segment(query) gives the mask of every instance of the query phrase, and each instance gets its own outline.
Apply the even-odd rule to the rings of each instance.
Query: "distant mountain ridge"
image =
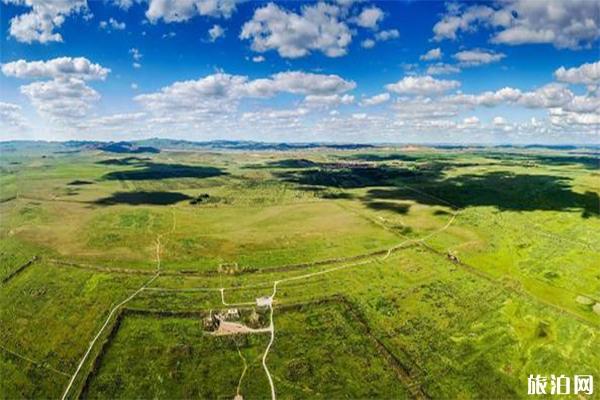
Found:
[[[400,147],[409,146],[406,144],[394,143],[384,144],[330,143],[316,142],[298,143],[276,142],[265,142],[238,140],[226,140],[196,141],[160,138],[150,138],[141,140],[123,141],[88,141],[84,140],[56,141],[15,140],[9,141],[0,141],[0,151],[15,151],[17,147],[21,149],[27,148],[32,149],[50,149],[56,152],[74,152],[84,150],[98,150],[113,153],[135,154],[144,153],[158,153],[165,150],[216,150],[249,151],[285,151],[319,149],[348,150],[355,150],[388,147]],[[476,148],[525,149],[572,150],[586,148],[596,151],[600,149],[600,145],[547,145],[539,144],[517,145],[502,144],[494,145],[470,144],[441,144],[424,144],[418,146],[423,148],[460,149]]]

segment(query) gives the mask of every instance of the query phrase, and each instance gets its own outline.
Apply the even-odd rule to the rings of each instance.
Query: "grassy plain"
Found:
[[[271,332],[213,336],[202,326],[204,316],[231,308],[254,308],[255,297],[271,295],[278,281],[273,310],[274,342],[265,358],[279,398],[526,398],[528,374],[600,374],[600,171],[597,156],[585,150],[518,149],[514,148],[307,150],[268,152],[169,151],[148,155],[112,154],[53,145],[0,147],[0,392],[6,398],[60,398],[74,373],[76,378],[66,397],[107,398],[231,398],[238,392],[248,398],[269,398],[270,386],[261,362]],[[89,347],[91,352],[76,375],[77,366]],[[263,328],[269,311],[262,310]],[[245,361],[247,369],[239,384]]]

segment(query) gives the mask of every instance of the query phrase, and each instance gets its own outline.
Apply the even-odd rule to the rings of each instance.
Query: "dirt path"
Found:
[[[243,370],[239,379],[236,391],[236,394],[235,399],[241,399],[243,398],[240,392],[241,392],[241,386],[244,378],[247,371],[248,365],[246,359],[243,355],[238,345],[236,341],[236,343],[238,353],[243,363]]]
[[[161,241],[162,233],[158,233],[155,241],[156,251],[155,249],[156,264],[156,273],[140,287],[128,297],[111,309],[104,323],[93,339],[91,340],[87,349],[79,363],[68,384],[63,393],[61,400],[65,400],[67,397],[71,388],[81,369],[86,361],[94,346],[102,334],[117,311],[124,305],[133,299],[155,281],[161,275],[161,254],[162,250]],[[173,233],[176,221],[174,212],[173,215],[173,224],[170,231],[167,233]]]
[[[94,338],[90,342],[87,350],[78,365],[76,370],[72,376],[65,390],[61,399],[64,400],[66,399],[73,384],[76,378],[92,350],[95,344],[108,325],[111,319],[118,309],[124,305],[138,295],[142,290],[153,282],[161,274],[158,271],[154,276],[132,294],[120,303],[115,306],[110,312],[104,323]]]
[[[275,329],[273,317],[273,301],[275,297],[277,290],[277,286],[280,281],[275,281],[273,285],[273,292],[270,297],[271,301],[269,305],[270,313],[270,321],[269,330],[271,335],[270,340],[266,348],[262,358],[262,364],[268,379],[270,385],[271,393],[271,399],[276,400],[276,395],[274,383],[266,362],[267,357],[275,338]]]

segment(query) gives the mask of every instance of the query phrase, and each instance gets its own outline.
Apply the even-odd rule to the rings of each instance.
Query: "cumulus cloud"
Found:
[[[2,102],[0,100],[0,126],[4,126],[4,129],[8,128],[17,130],[27,128],[27,123],[23,115],[21,106],[12,103]]]
[[[212,42],[214,42],[225,35],[225,30],[219,25],[215,24],[208,31],[211,43]]]
[[[360,103],[360,105],[365,106],[373,106],[385,103],[385,102],[389,101],[390,97],[390,93],[382,93],[363,99]]]
[[[426,71],[427,75],[440,75],[458,73],[462,70],[460,68],[454,65],[443,63],[437,63],[435,64],[429,65]]]
[[[87,0],[55,0],[51,1],[43,0],[3,0],[4,3],[28,7],[29,11],[11,18],[9,25],[9,34],[20,42],[28,43],[37,42],[41,43],[56,42],[63,42],[63,36],[54,30],[60,28],[68,16],[87,10]]]
[[[101,29],[103,29],[108,31],[115,30],[123,30],[126,28],[126,24],[124,22],[120,22],[115,19],[111,16],[108,20],[104,20],[99,23],[100,30]]]
[[[568,125],[565,121],[570,121],[582,125],[592,125],[598,119],[594,116],[600,115],[600,98],[592,94],[581,96],[576,95],[564,85],[559,83],[550,83],[535,90],[526,92],[514,88],[506,87],[496,91],[488,91],[478,94],[458,94],[444,97],[438,100],[437,104],[439,108],[450,107],[465,107],[470,109],[478,107],[494,107],[502,105],[511,105],[534,109],[543,109],[548,110],[549,114],[554,117],[555,122],[561,119]]]
[[[335,106],[352,104],[354,101],[354,96],[346,94],[342,95],[338,94],[331,95],[310,95],[306,96],[304,100],[304,104],[308,107],[320,107],[324,108],[335,107]]]
[[[386,30],[378,32],[375,35],[375,40],[378,41],[385,41],[399,38],[400,34],[398,30],[396,29],[389,29],[391,30]]]
[[[245,76],[225,74],[221,72],[191,81],[180,81],[163,88],[158,92],[140,95],[134,98],[148,109],[163,111],[196,110],[203,112],[214,110],[234,110],[239,100],[246,97],[261,98],[266,98],[274,96],[279,93],[287,93],[310,96],[321,96],[313,100],[325,99],[329,96],[339,95],[355,88],[355,83],[344,79],[336,75],[328,75],[307,73],[298,71],[292,71],[275,74],[268,78],[251,80]],[[345,102],[348,98],[341,97]]]
[[[162,20],[167,23],[176,22],[181,22],[186,21],[198,15],[203,16],[218,17],[229,18],[236,9],[236,0],[149,0],[149,4],[146,13],[146,17],[153,23]]]
[[[264,56],[260,55],[258,56],[256,56],[252,57],[252,61],[256,63],[260,63],[265,61],[266,60]]]
[[[395,29],[380,31],[375,34],[373,38],[367,38],[361,42],[361,46],[368,49],[373,48],[376,44],[378,42],[386,41],[398,38],[399,36],[399,31]]]
[[[382,10],[377,7],[373,6],[368,8],[363,9],[361,13],[357,16],[355,20],[356,24],[360,26],[365,28],[376,29],[378,25],[384,18],[384,14]]]
[[[502,126],[507,124],[507,120],[504,118],[500,116],[497,116],[492,119],[492,121],[493,125],[498,126]]]
[[[368,49],[372,48],[375,46],[376,42],[372,39],[366,39],[361,42],[361,47]]]
[[[143,56],[139,50],[140,49],[135,48],[131,48],[130,50],[129,48],[129,53],[135,61],[139,61],[141,60]]]
[[[314,51],[319,51],[329,57],[337,57],[345,55],[352,38],[352,34],[347,24],[340,19],[342,11],[339,7],[331,4],[320,3],[303,6],[299,14],[284,9],[273,3],[270,3],[254,11],[252,19],[243,25],[240,38],[244,40],[251,40],[251,49],[257,52],[265,52],[271,50],[276,50],[282,58],[297,58],[305,56]]]
[[[459,32],[474,32],[483,26],[493,31],[491,42],[513,45],[533,43],[544,43],[551,44],[558,48],[568,48],[575,49],[590,45],[600,37],[600,15],[596,2],[586,0],[542,1],[516,0],[498,2],[498,6],[476,5],[463,8],[452,6],[439,22],[433,26],[434,40],[456,39]]]
[[[426,61],[437,60],[442,58],[442,52],[440,48],[435,48],[430,50],[426,53],[425,54],[420,56],[420,60]]]
[[[63,122],[70,119],[77,119],[86,116],[92,105],[100,99],[100,95],[86,84],[84,80],[77,78],[67,77],[69,78],[57,78],[47,81],[34,82],[27,85],[21,86],[20,91],[25,95],[40,114],[48,117],[52,120],[58,122]]]
[[[600,82],[600,61],[593,63],[586,63],[578,67],[566,69],[565,67],[561,67],[554,72],[554,75],[557,81],[573,84],[581,84],[591,86],[597,86]]]
[[[448,91],[452,89],[456,89],[460,86],[460,82],[453,80],[440,80],[427,75],[428,76],[408,76],[395,83],[386,85],[386,89],[392,92],[399,94],[429,95]]]
[[[17,61],[9,62],[2,65],[2,72],[4,75],[23,79],[60,78],[73,77],[86,80],[105,79],[111,70],[98,64],[94,63],[83,57],[60,57],[46,61],[27,61],[22,59]]]
[[[474,116],[469,116],[471,117],[464,118],[463,121],[463,125],[468,126],[474,126],[479,125],[480,121],[478,117]]]
[[[73,58],[69,57],[61,57],[46,61],[31,61],[19,60],[2,65],[2,71],[4,75],[23,79],[47,79],[43,81],[38,81],[20,87],[21,93],[25,95],[40,114],[46,116],[55,121],[63,121],[71,119],[84,117],[93,103],[99,100],[100,96],[96,91],[87,85],[86,81],[93,80],[104,80],[111,70],[91,62],[87,59],[82,57]]]
[[[466,50],[458,52],[453,56],[460,64],[462,66],[476,66],[493,63],[502,60],[506,55],[502,53],[496,53],[492,51],[488,50],[480,49],[475,49],[473,50]]]

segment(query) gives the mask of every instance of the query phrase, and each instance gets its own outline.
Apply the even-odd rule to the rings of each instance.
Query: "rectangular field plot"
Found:
[[[404,385],[398,378],[397,366],[390,360],[384,349],[378,347],[376,343],[366,332],[347,305],[333,301],[320,304],[309,304],[293,309],[281,310],[275,309],[275,322],[276,334],[272,350],[268,357],[268,364],[273,376],[279,398],[392,398],[397,399],[410,398]]]
[[[126,314],[114,335],[97,362],[97,368],[90,375],[82,397],[94,399],[116,398],[123,399],[154,398],[177,399],[181,398],[232,399],[236,394],[241,379],[240,390],[243,396],[249,398],[265,398],[269,396],[269,387],[260,359],[269,339],[268,333],[238,336],[212,336],[203,332],[202,319],[198,317],[184,316],[169,316]]]
[[[84,352],[89,341],[98,330],[112,306],[132,293],[147,278],[115,276],[80,270],[54,267],[40,261],[26,268],[1,288],[0,308],[0,393],[2,398],[58,398]]]

